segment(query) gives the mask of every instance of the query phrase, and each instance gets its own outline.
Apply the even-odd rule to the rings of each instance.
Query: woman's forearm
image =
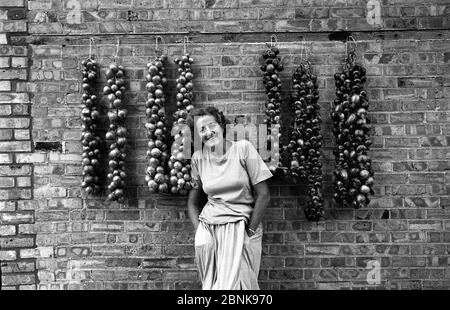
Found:
[[[188,215],[190,219],[193,224],[196,230],[199,224],[199,220],[198,217],[200,213],[200,195],[196,189],[192,189],[189,195],[188,204]]]
[[[198,217],[200,213],[199,209],[198,209],[193,206],[192,206],[188,208],[188,211],[190,219],[193,224],[195,229],[197,228],[199,224],[199,221]]]
[[[256,199],[254,208],[250,221],[248,225],[248,228],[254,231],[255,231],[262,220],[263,215],[266,208],[269,205],[270,201],[270,196],[269,194],[266,194],[262,195],[258,195]]]

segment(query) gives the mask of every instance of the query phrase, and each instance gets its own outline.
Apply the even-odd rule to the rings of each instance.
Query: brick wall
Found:
[[[311,60],[319,77],[323,120],[326,220],[317,224],[305,221],[302,208],[307,194],[304,185],[292,186],[280,180],[271,180],[272,201],[264,219],[263,259],[260,276],[261,288],[271,289],[450,288],[450,216],[450,105],[450,42],[448,1],[433,0],[425,7],[422,1],[390,0],[384,1],[218,0],[186,1],[176,0],[80,1],[79,11],[75,1],[0,1],[16,7],[0,9],[3,28],[14,33],[0,49],[1,57],[0,96],[0,179],[2,288],[75,289],[165,289],[199,288],[193,257],[193,230],[187,216],[186,198],[150,194],[145,185],[145,68],[155,49],[153,32],[161,33],[164,43],[162,47],[171,59],[182,54],[183,35],[188,31],[191,42],[187,47],[195,59],[195,105],[215,104],[233,121],[246,122],[262,117],[265,97],[259,64],[270,35],[276,32],[285,69],[282,75],[286,104],[291,75],[300,58],[302,39],[306,38]],[[92,50],[99,60],[103,73],[115,53],[117,37],[121,39],[118,62],[125,66],[131,89],[126,96],[130,114],[127,119],[131,134],[127,160],[128,177],[127,200],[125,204],[107,203],[105,197],[86,198],[80,187],[81,178],[80,61],[89,55],[89,36],[96,38]],[[329,113],[334,95],[333,74],[339,70],[345,51],[344,42],[329,40],[337,37],[335,30],[350,31],[358,40],[358,59],[367,67],[369,75],[366,87],[369,93],[374,145],[371,153],[375,168],[376,195],[367,209],[356,210],[334,206],[332,200],[333,143]],[[371,287],[366,280],[366,263],[377,259],[381,265],[381,285]],[[374,2],[380,3],[381,16],[368,21]],[[168,67],[169,84],[174,90],[175,64]],[[174,110],[173,90],[168,110]],[[27,106],[31,100],[31,121]],[[29,36],[21,36],[28,28]]]
[[[32,138],[31,133],[32,121],[30,113],[30,100],[28,92],[22,88],[28,78],[28,48],[23,40],[18,39],[27,33],[27,25],[26,6],[23,0],[17,1],[0,1],[0,243],[1,279],[3,288],[36,289],[37,279],[35,258],[28,253],[35,251],[35,233],[30,230],[24,231],[23,227],[28,226],[34,222],[33,199],[32,181],[33,167],[30,159],[36,156],[32,152]]]

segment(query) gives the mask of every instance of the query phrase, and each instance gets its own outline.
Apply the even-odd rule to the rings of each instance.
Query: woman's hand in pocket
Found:
[[[248,237],[251,237],[256,234],[256,230],[250,229],[252,228],[247,227],[246,230]]]

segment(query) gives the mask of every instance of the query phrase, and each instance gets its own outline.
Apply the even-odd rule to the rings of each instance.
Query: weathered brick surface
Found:
[[[18,160],[19,154],[32,153],[32,144],[30,132],[31,124],[31,118],[27,107],[29,103],[29,95],[26,90],[20,90],[16,84],[20,81],[26,81],[28,77],[27,69],[28,61],[26,45],[14,43],[16,35],[26,32],[28,24],[24,0],[13,0],[11,1],[0,1],[1,12],[0,29],[2,33],[0,51],[0,121],[0,249],[1,281],[2,289],[36,289],[37,280],[35,258],[25,259],[20,255],[21,251],[36,248],[34,232],[21,233],[20,226],[33,224],[35,220],[35,215],[32,208],[23,211],[20,207],[25,202],[32,202],[33,195],[32,188],[32,163]]]
[[[195,104],[201,105],[215,104],[233,121],[246,122],[263,117],[265,95],[259,67],[270,33],[276,33],[285,69],[281,75],[286,103],[292,72],[300,60],[302,44],[291,31],[305,34],[310,59],[319,77],[324,142],[323,157],[326,200],[326,220],[317,224],[307,222],[302,211],[306,190],[303,185],[292,186],[279,181],[271,181],[272,201],[264,219],[263,258],[259,278],[262,289],[424,289],[449,288],[450,170],[450,103],[450,44],[448,3],[441,1],[381,1],[381,19],[367,22],[367,1],[234,0],[218,1],[80,1],[81,15],[74,14],[64,1],[0,1],[0,28],[18,35],[28,30],[36,40],[28,46],[7,44],[0,46],[0,249],[3,289],[200,289],[193,257],[193,231],[187,215],[186,198],[150,194],[144,183],[146,142],[145,131],[145,69],[148,59],[154,56],[153,36],[138,36],[145,32],[191,32],[192,42],[187,47],[195,59]],[[105,197],[87,198],[81,190],[80,99],[81,91],[79,63],[90,52],[87,38],[65,37],[63,33],[106,36],[92,48],[104,73],[115,52],[116,33],[129,33],[122,37],[117,61],[125,66],[131,90],[126,97],[129,113],[127,125],[131,133],[127,162],[129,176],[126,205],[105,202]],[[358,59],[368,70],[367,88],[370,100],[376,194],[366,210],[341,209],[332,203],[333,141],[329,108],[334,96],[333,74],[339,70],[346,47],[341,41],[330,41],[328,35],[335,30],[371,30],[375,36],[355,33],[358,40]],[[171,60],[183,52],[182,36],[166,35],[163,48]],[[381,267],[381,285],[367,284],[367,262],[377,260]],[[167,67],[170,83],[174,84],[177,68],[171,62]],[[423,31],[385,33],[381,30],[419,30]],[[58,37],[39,37],[40,34],[62,34]],[[172,89],[169,110],[174,111]],[[249,35],[237,38],[236,32]],[[310,31],[325,32],[315,36]],[[102,73],[100,85],[106,82]]]
[[[380,2],[380,17],[370,18],[375,8],[365,1],[334,1],[330,2],[316,1],[270,0],[265,1],[233,0],[221,1],[217,0],[207,1],[81,1],[79,14],[75,17],[72,11],[62,3],[43,3],[36,1],[28,1],[31,10],[30,33],[103,33],[124,32],[128,33],[190,31],[211,33],[236,32],[252,32],[299,31],[303,32],[344,30],[411,29],[442,28],[449,25],[446,16],[449,4],[444,1],[431,1],[425,6],[423,2],[413,3],[406,1]],[[72,20],[77,22],[82,24],[73,23]]]

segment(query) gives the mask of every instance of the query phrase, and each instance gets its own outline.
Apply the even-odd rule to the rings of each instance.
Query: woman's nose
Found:
[[[213,133],[215,131],[209,128],[206,128],[205,133],[206,137],[207,136]]]

